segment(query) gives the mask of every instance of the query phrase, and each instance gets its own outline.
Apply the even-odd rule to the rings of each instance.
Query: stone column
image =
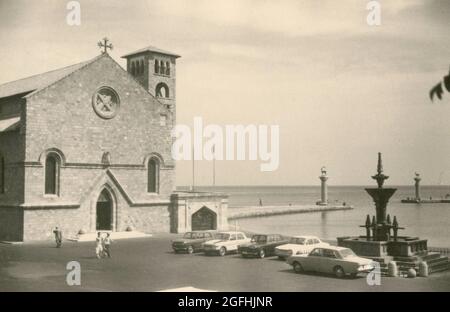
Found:
[[[327,205],[328,203],[327,184],[328,177],[327,174],[325,167],[322,167],[321,172],[322,170],[322,173],[320,177],[319,177],[321,181],[321,201],[317,204],[322,205]]]
[[[420,201],[420,184],[421,178],[419,173],[416,173],[415,176],[414,181],[415,179],[415,199],[419,201]]]

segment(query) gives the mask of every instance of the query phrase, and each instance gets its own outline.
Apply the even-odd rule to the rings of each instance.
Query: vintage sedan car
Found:
[[[359,272],[368,272],[374,269],[375,267],[372,260],[360,257],[357,256],[351,249],[342,247],[332,246],[327,247],[321,247],[313,249],[309,254],[293,255],[287,259],[287,263],[291,265],[296,273],[300,273],[308,271],[334,274],[336,277],[341,278],[348,274],[354,278]]]
[[[271,234],[263,235],[257,234],[259,235],[253,235],[250,243],[239,246],[238,251],[243,257],[248,257],[252,256],[254,257],[263,258],[267,256],[271,256],[275,255],[275,249],[276,247],[287,243],[290,240],[278,234]]]
[[[204,250],[205,254],[217,254],[223,256],[228,253],[237,251],[240,244],[241,245],[250,242],[250,238],[247,237],[244,233],[240,232],[231,231],[229,232],[221,232],[217,234],[214,240],[211,240],[204,243]]]
[[[215,232],[211,231],[194,231],[185,233],[183,237],[179,239],[172,240],[172,247],[175,253],[182,252],[186,252],[190,254],[199,251],[203,251],[203,243],[210,240],[214,239]]]
[[[314,236],[295,236],[291,238],[288,244],[286,244],[276,247],[275,254],[281,259],[285,259],[292,255],[301,254],[307,254],[311,252],[314,248],[321,247],[328,247],[330,244],[323,242],[318,238]]]

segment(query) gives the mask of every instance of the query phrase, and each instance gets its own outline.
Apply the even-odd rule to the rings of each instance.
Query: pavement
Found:
[[[413,279],[382,277],[380,286],[368,286],[365,273],[354,279],[349,278],[339,279],[329,275],[307,274],[296,274],[286,263],[275,258],[255,259],[245,259],[237,255],[228,255],[224,257],[206,256],[201,253],[191,255],[185,254],[176,254],[171,250],[170,241],[179,236],[168,234],[156,234],[151,237],[116,240],[112,246],[112,259],[96,259],[95,254],[95,242],[74,242],[64,241],[62,248],[56,248],[53,242],[39,242],[16,245],[0,244],[0,292],[13,291],[162,291],[170,289],[196,289],[214,291],[265,291],[269,292],[288,291],[414,291],[422,292],[431,291],[450,291],[450,272],[436,273],[427,278],[418,277]],[[69,261],[79,261],[81,268],[81,286],[67,286],[66,276],[69,271],[66,267]]]

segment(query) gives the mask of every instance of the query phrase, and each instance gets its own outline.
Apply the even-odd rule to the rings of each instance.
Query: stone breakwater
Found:
[[[228,220],[233,220],[245,218],[261,217],[279,215],[291,214],[304,213],[319,212],[332,211],[349,210],[353,209],[353,206],[341,205],[329,205],[325,206],[313,205],[294,205],[290,206],[252,206],[244,207],[228,208]]]

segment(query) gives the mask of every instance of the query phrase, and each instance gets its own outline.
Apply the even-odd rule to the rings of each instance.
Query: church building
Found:
[[[172,139],[171,132],[176,123],[176,62],[178,55],[153,47],[148,47],[123,56],[128,64],[125,71],[106,51],[91,60],[56,70],[0,85],[0,241],[25,241],[50,239],[54,227],[60,227],[66,237],[97,231],[139,231],[149,233],[212,229],[223,230],[227,228],[227,196],[223,194],[175,191],[175,163],[171,156]]]

